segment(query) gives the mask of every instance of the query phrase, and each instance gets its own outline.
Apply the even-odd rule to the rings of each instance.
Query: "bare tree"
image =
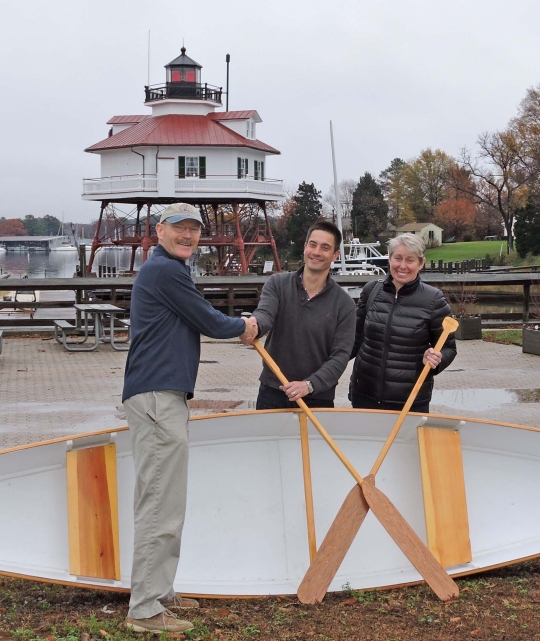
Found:
[[[357,185],[356,181],[350,179],[346,179],[339,182],[338,187],[344,236],[348,236],[352,230],[351,221],[351,215],[353,195]],[[323,197],[323,213],[328,217],[335,221],[336,203],[334,186],[332,185]]]
[[[460,164],[474,181],[474,191],[465,183],[454,186],[472,197],[473,202],[487,206],[495,210],[500,214],[507,234],[508,252],[512,251],[514,247],[513,237],[512,233],[516,210],[522,206],[527,193],[527,186],[531,180],[531,174],[524,166],[522,161],[523,147],[518,137],[514,131],[508,129],[501,132],[480,134],[478,141],[479,151],[475,157],[466,149],[462,150]]]

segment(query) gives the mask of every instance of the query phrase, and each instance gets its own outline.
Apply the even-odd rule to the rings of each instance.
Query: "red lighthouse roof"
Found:
[[[220,114],[210,114],[206,116],[169,114],[161,116],[117,116],[109,120],[109,124],[115,124],[136,122],[137,123],[85,149],[85,151],[90,152],[136,146],[216,146],[253,148],[269,154],[281,154],[278,150],[260,141],[248,139],[216,121],[219,116],[223,117],[232,112],[224,112]],[[250,114],[254,112],[240,112],[244,114]]]

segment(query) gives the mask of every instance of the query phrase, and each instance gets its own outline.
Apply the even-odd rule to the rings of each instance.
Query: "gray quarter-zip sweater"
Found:
[[[310,380],[314,388],[313,398],[328,400],[334,400],[336,385],[348,362],[355,338],[355,304],[347,293],[329,277],[323,290],[309,300],[301,279],[302,267],[296,272],[282,273],[271,276],[263,287],[259,304],[254,313],[258,323],[260,337],[268,332],[266,348],[289,381]],[[260,381],[269,387],[278,388],[281,384],[264,363]]]

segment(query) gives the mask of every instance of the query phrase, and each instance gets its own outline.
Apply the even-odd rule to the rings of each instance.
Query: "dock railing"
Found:
[[[101,277],[29,279],[7,279],[2,282],[3,289],[21,292],[56,291],[66,291],[66,300],[38,300],[34,302],[0,300],[0,312],[11,309],[72,308],[74,303],[100,302],[113,304],[123,308],[129,313],[134,276]],[[488,271],[468,273],[422,273],[424,281],[445,291],[462,283],[475,289],[479,295],[479,304],[482,300],[503,298],[522,311],[482,314],[483,319],[520,322],[529,322],[531,302],[531,286],[538,286],[537,272],[519,273],[493,273]],[[231,316],[239,315],[243,311],[253,311],[258,303],[262,289],[268,276],[249,275],[245,276],[207,276],[194,278],[197,289],[217,309]],[[47,318],[19,319],[0,313],[0,328],[8,326],[53,326],[53,319]],[[338,285],[349,288],[353,287],[359,292],[366,283],[379,277],[364,275],[333,276]],[[67,292],[75,292],[75,300],[68,300]]]

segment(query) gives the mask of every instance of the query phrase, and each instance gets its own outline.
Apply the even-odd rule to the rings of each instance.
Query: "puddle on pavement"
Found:
[[[441,405],[457,410],[484,411],[504,404],[515,403],[540,403],[540,389],[477,389],[455,390],[434,390],[431,405]]]

